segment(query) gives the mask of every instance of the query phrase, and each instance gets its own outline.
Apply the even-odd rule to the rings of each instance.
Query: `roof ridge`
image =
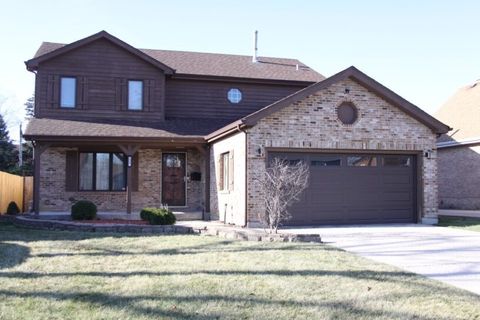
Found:
[[[197,51],[183,50],[165,49],[143,48],[137,48],[138,50],[145,51],[153,51],[166,52],[179,53],[198,54],[219,55],[223,55],[240,57],[251,58],[251,55],[242,54],[226,53],[213,52]],[[266,56],[258,56],[258,58],[271,59],[278,59],[289,60],[298,62],[304,66],[308,66],[297,58]],[[42,44],[49,44],[65,46],[68,44],[67,43],[46,41],[42,41]],[[263,61],[259,61],[260,63]]]

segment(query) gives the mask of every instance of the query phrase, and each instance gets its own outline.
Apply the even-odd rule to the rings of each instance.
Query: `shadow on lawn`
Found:
[[[14,243],[10,243],[0,242],[0,270],[13,267],[21,264],[29,257],[30,253],[30,248],[25,246]]]
[[[247,296],[223,295],[208,295],[194,294],[186,296],[182,295],[164,295],[160,294],[128,296],[95,292],[54,292],[46,291],[24,292],[16,292],[9,290],[0,290],[0,297],[7,298],[18,298],[23,299],[32,298],[49,299],[53,301],[69,301],[85,303],[95,308],[110,308],[122,310],[126,310],[134,316],[167,317],[181,319],[216,319],[231,318],[235,316],[245,317],[242,312],[238,314],[233,311],[229,313],[192,311],[182,309],[193,309],[184,307],[185,304],[208,305],[230,305],[223,310],[236,310],[241,309],[247,311],[252,308],[262,309],[262,306],[268,307],[272,306],[281,313],[281,308],[292,306],[298,306],[310,308],[314,311],[320,308],[331,309],[332,315],[339,313],[355,317],[365,317],[369,318],[378,317],[393,319],[442,320],[450,319],[446,317],[431,317],[411,312],[402,312],[387,309],[383,307],[376,310],[368,307],[360,307],[358,303],[354,303],[345,299],[331,299],[331,301],[317,301],[313,298],[309,301],[298,301],[294,298],[286,300],[269,298],[257,296],[253,293]],[[394,300],[404,298],[404,295],[394,294],[386,294],[384,298]],[[145,307],[145,302],[159,302],[156,307]],[[251,317],[255,314],[247,314],[246,317]]]

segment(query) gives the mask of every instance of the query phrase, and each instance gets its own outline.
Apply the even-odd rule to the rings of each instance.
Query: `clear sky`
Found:
[[[5,114],[13,137],[17,138],[18,124],[23,118],[23,103],[34,91],[34,75],[26,71],[23,61],[32,57],[42,41],[69,43],[102,30],[107,31],[136,47],[241,54],[252,55],[253,31],[259,29],[259,56],[267,56],[297,58],[327,77],[353,65],[429,113],[433,113],[460,87],[480,78],[480,1],[417,1],[406,0],[398,1],[326,1],[279,0],[201,1],[120,0],[108,1],[74,0],[48,1],[2,0],[0,14],[0,111]]]

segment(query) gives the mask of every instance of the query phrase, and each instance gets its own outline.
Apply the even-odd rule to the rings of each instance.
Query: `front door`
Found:
[[[185,183],[186,169],[186,157],[185,153],[162,153],[162,203],[171,206],[186,206],[186,187]]]

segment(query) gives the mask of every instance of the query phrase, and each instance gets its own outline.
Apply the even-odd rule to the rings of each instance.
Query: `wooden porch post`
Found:
[[[50,146],[46,144],[35,143],[34,148],[34,195],[33,200],[34,212],[37,217],[39,215],[40,193],[40,158],[41,154]]]
[[[127,214],[131,214],[132,204],[131,198],[132,188],[132,173],[133,157],[134,155],[138,150],[140,146],[136,145],[118,145],[119,147],[124,153],[127,157],[127,206],[126,210]]]

